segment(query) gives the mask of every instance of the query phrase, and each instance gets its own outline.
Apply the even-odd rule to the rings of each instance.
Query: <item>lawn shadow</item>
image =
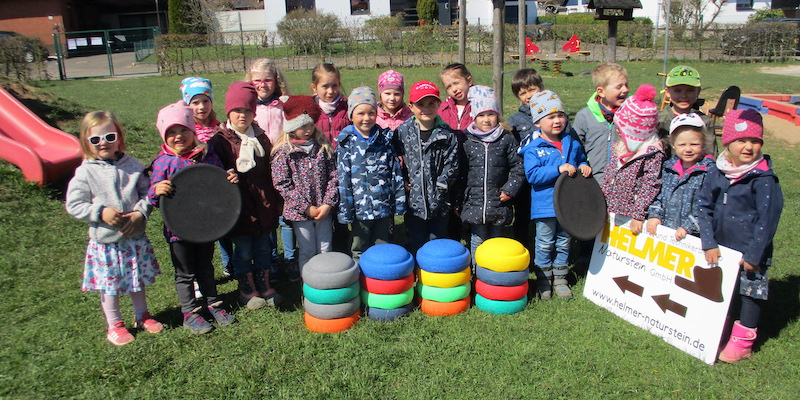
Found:
[[[769,283],[769,298],[763,311],[759,325],[759,337],[763,339],[758,341],[762,344],[769,340],[779,338],[781,330],[791,324],[796,322],[800,313],[800,276],[791,275],[779,280],[771,280]]]
[[[151,317],[160,322],[166,327],[172,329],[179,328],[183,326],[183,315],[180,309],[180,307],[176,306],[165,309],[158,312]]]

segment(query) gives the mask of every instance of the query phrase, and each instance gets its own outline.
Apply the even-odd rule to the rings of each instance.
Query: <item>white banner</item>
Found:
[[[699,238],[689,235],[679,242],[675,238],[675,230],[660,225],[654,237],[644,232],[634,236],[629,229],[630,218],[611,214],[609,222],[595,241],[584,291],[586,298],[629,322],[646,330],[687,353],[709,364],[713,364],[716,360],[720,340],[731,298],[738,275],[741,253],[721,246],[721,257],[718,266],[708,266]]]

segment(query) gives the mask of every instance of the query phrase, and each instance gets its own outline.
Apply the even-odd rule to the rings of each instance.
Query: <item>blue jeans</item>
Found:
[[[472,258],[473,266],[476,265],[475,256],[476,250],[485,240],[496,237],[502,236],[503,226],[490,224],[470,224],[471,235],[470,248]]]
[[[236,276],[267,270],[269,269],[271,258],[271,248],[269,240],[269,234],[260,234],[258,235],[251,235],[233,236],[231,239],[234,245],[232,260]]]
[[[233,251],[233,243],[229,237],[225,236],[217,241],[220,253],[221,262],[223,267],[231,263],[231,258]]]
[[[443,216],[439,216],[426,220],[412,215],[412,212],[407,212],[404,219],[408,236],[410,241],[409,250],[415,256],[417,250],[430,240],[447,237],[447,230],[449,215]]]
[[[285,260],[291,260],[295,259],[295,251],[296,241],[294,233],[293,227],[287,224],[282,215],[279,218],[279,225],[281,234],[283,251],[283,256]]]
[[[535,242],[535,252],[534,263],[536,267],[543,268],[554,266],[564,266],[568,265],[571,237],[558,223],[556,217],[548,218],[534,219],[536,229]]]

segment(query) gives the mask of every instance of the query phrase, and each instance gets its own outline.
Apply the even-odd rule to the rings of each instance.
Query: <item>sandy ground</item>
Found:
[[[791,76],[796,76],[800,77],[800,64],[796,65],[781,67],[762,67],[760,70],[761,72],[766,73],[782,75]]]
[[[791,145],[795,145],[800,144],[800,127],[789,121],[770,115],[762,114],[766,133],[767,135],[784,141]],[[800,64],[780,67],[761,67],[760,72],[788,76],[790,80],[794,81],[796,77],[800,77]],[[797,80],[798,85],[788,85],[791,87],[800,88],[800,80]],[[718,99],[709,99],[711,104],[716,104]]]

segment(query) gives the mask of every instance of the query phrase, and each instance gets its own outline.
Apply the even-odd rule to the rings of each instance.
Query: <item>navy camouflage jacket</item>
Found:
[[[360,220],[370,220],[403,215],[405,211],[406,196],[400,164],[392,142],[393,132],[387,128],[381,128],[375,124],[369,138],[362,137],[352,124],[342,130],[337,138],[338,145],[336,149],[338,176],[338,186],[340,201],[338,215],[339,222],[345,224]]]

